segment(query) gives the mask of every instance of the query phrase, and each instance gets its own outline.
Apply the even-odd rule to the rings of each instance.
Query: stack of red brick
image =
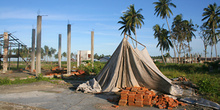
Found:
[[[163,94],[164,95],[156,95],[155,92],[151,91],[147,88],[143,87],[126,87],[126,89],[121,91],[121,96],[118,105],[123,106],[127,105],[130,106],[134,106],[143,107],[144,105],[149,106],[156,106],[161,109],[171,109],[177,107],[178,105],[185,106],[186,104],[182,102],[180,102]]]

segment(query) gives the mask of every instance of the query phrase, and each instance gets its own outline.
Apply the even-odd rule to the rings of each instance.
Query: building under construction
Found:
[[[26,47],[26,45],[15,36],[11,33],[5,32],[2,34],[0,34],[0,66],[2,70],[1,74],[2,73],[6,73],[9,67],[10,70],[10,64],[11,58],[17,58],[17,70],[19,67],[19,57],[21,58],[27,63],[24,59],[20,54],[20,50],[22,47]],[[11,51],[14,50],[16,51]],[[3,63],[1,62],[3,61]],[[2,59],[3,57],[3,60]]]

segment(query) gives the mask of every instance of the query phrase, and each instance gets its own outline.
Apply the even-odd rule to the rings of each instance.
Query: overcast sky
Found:
[[[90,50],[91,38],[91,31],[94,30],[95,40],[95,53],[109,55],[111,55],[122,40],[121,31],[117,30],[122,26],[117,23],[122,15],[122,12],[126,11],[130,4],[134,4],[136,10],[142,8],[141,14],[144,16],[144,24],[141,29],[138,29],[137,32],[138,41],[146,45],[150,55],[155,56],[161,55],[159,48],[156,48],[157,43],[157,39],[154,39],[152,27],[156,24],[162,25],[165,24],[163,28],[167,28],[166,20],[155,16],[154,13],[154,9],[155,5],[152,3],[158,0],[2,0],[0,10],[0,34],[6,31],[11,32],[29,47],[31,46],[31,34],[32,28],[36,28],[37,22],[37,15],[49,15],[42,17],[42,47],[45,45],[58,49],[58,34],[62,34],[62,52],[67,52],[67,27],[68,21],[72,25],[71,40],[71,52],[75,53],[79,50]],[[202,25],[203,22],[201,21],[202,17],[203,9],[207,7],[210,4],[216,2],[219,7],[220,3],[220,0],[175,0],[171,1],[176,5],[176,8],[171,8],[173,14],[169,20],[169,25],[172,25],[173,18],[178,14],[182,14],[184,19],[188,20],[192,19],[194,24]],[[194,32],[197,36],[191,43],[192,53],[198,53],[204,55],[203,49],[204,51],[203,43],[200,39],[198,32]],[[218,55],[220,55],[220,43],[218,43]],[[139,45],[139,49],[143,49],[143,47]],[[210,48],[208,48],[209,54],[210,57]],[[173,55],[173,51],[171,49],[171,55]],[[215,50],[213,54],[215,57]]]

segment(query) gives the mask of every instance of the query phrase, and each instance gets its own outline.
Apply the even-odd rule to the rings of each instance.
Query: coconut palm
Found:
[[[48,55],[51,59],[53,55],[53,53],[54,55],[56,51],[57,50],[51,47],[49,50]]]
[[[128,27],[126,18],[122,16],[120,17],[121,21],[118,21],[118,23],[122,24],[122,26],[119,29],[119,30],[122,30],[122,32],[121,35],[124,34],[124,37],[126,36],[126,34],[131,35],[131,31],[130,28]],[[123,29],[123,30],[122,29]]]
[[[138,11],[135,10],[134,5],[133,3],[132,6],[131,4],[129,8],[128,6],[128,9],[125,13],[124,11],[124,16],[126,21],[126,25],[130,28],[127,29],[129,29],[133,32],[135,36],[135,40],[137,41],[136,29],[136,28],[138,29],[142,27],[142,24],[144,24],[143,20],[144,18],[142,14],[140,13],[142,10],[143,9],[138,9]],[[137,43],[136,41],[136,46],[137,48]]]
[[[156,15],[161,17],[162,19],[166,18],[166,20],[168,27],[170,33],[170,35],[171,33],[172,34],[170,29],[167,17],[170,18],[170,14],[174,15],[173,14],[170,8],[171,7],[177,8],[176,7],[176,5],[171,2],[171,0],[159,0],[159,2],[154,2],[153,4],[157,5],[155,7],[155,11],[154,16],[156,13]],[[173,36],[171,35],[171,37],[172,45],[174,43],[173,40]],[[174,50],[174,55],[176,59],[176,53],[175,48],[173,48]]]
[[[123,16],[120,17],[121,21],[118,21],[118,23],[122,24],[122,27],[119,28],[119,30],[122,30],[122,32],[121,35],[124,34],[124,38],[126,35],[131,36],[131,30],[133,30],[133,27],[130,27],[127,25],[127,21],[126,18]],[[134,43],[132,39],[132,43],[134,47]],[[123,29],[123,30],[122,30]]]
[[[209,35],[210,30],[208,30],[203,24],[201,27],[200,25],[200,29],[201,31],[199,33],[201,39],[202,39],[204,47],[205,51],[204,49],[205,57],[205,61],[207,61],[207,46],[209,45],[209,41],[210,33]]]
[[[185,26],[187,23],[187,21],[182,19],[182,15],[180,14],[181,15],[177,15],[174,19],[173,23],[172,24],[172,29],[173,33],[172,33],[173,35],[174,43],[173,43],[175,46],[178,53],[179,61],[180,64],[181,49],[182,50],[183,43],[187,34],[186,33],[186,26]]]
[[[47,58],[47,64],[48,62],[48,58],[49,48],[46,44],[44,47],[44,52]]]
[[[197,25],[195,25],[193,24],[191,18],[190,21],[185,20],[187,21],[185,22],[186,24],[185,23],[186,33],[186,40],[188,44],[188,46],[189,52],[188,50],[190,57],[190,62],[191,60],[191,55],[190,51],[191,53],[190,42],[192,41],[192,37],[196,38],[195,34],[193,33],[196,31]]]
[[[220,12],[220,6],[216,6],[218,5],[215,3],[212,5],[213,4],[209,4],[207,8],[204,8],[204,11],[202,15],[204,18],[203,17],[202,21],[207,20],[204,25],[209,27],[210,28],[212,32],[210,33],[212,33],[211,36],[213,41],[212,41],[215,46],[216,58],[217,60],[218,58],[217,53],[217,49],[216,45],[218,40],[218,36],[217,38],[216,33],[215,31],[218,27],[220,20],[220,16],[219,18]]]
[[[163,54],[163,52],[164,50],[169,51],[171,46],[172,48],[173,46],[170,40],[169,39],[169,35],[168,37],[169,31],[167,31],[167,30],[162,27],[164,26],[161,27],[157,24],[153,27],[155,39],[157,38],[158,39],[158,43],[156,47],[158,47],[159,45],[161,52],[162,58],[164,63],[166,64]]]
[[[64,52],[63,51],[62,56],[66,58],[67,56],[66,52]]]

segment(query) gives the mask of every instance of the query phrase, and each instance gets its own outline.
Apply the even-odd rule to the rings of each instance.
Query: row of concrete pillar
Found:
[[[42,20],[42,16],[38,15],[37,18],[37,45],[36,62],[36,76],[38,76],[41,72],[41,28]],[[67,74],[70,74],[71,72],[71,24],[68,24],[67,27]],[[35,29],[32,29],[32,45],[31,62],[32,60],[31,65],[31,71],[32,73],[35,67]],[[58,39],[58,65],[60,69],[61,67],[61,36],[62,38],[61,34],[59,34]],[[94,31],[92,31],[91,34],[91,54],[92,64],[93,66],[94,56]]]

